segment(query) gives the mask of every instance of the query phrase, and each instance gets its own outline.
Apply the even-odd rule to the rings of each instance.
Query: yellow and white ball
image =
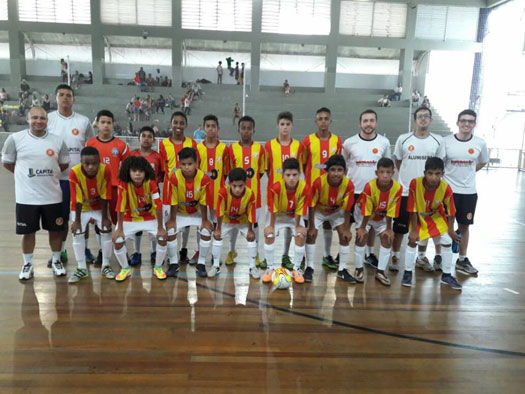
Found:
[[[287,269],[283,268],[279,268],[275,270],[274,270],[272,274],[272,282],[275,289],[287,289],[291,287],[293,281],[291,273]]]

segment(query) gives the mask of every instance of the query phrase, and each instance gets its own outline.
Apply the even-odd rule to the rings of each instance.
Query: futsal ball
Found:
[[[272,274],[272,281],[274,288],[279,289],[289,289],[292,284],[292,278],[291,274],[287,269],[283,268],[277,268]]]

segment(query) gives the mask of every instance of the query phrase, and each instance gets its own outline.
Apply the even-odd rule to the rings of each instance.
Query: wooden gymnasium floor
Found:
[[[180,279],[161,281],[152,278],[149,263],[145,264],[127,282],[119,283],[101,278],[97,269],[91,268],[92,278],[70,286],[65,277],[55,279],[45,264],[49,254],[45,234],[38,234],[35,279],[20,284],[17,276],[21,266],[20,239],[14,235],[14,194],[11,175],[2,169],[0,173],[0,195],[4,208],[0,212],[0,320],[0,392],[69,393],[83,392],[206,393],[308,392],[313,393],[355,392],[410,393],[523,393],[525,385],[525,174],[510,170],[481,171],[478,175],[480,197],[469,256],[481,273],[477,278],[458,276],[464,287],[462,294],[440,286],[438,276],[417,270],[417,285],[411,289],[400,287],[401,273],[391,276],[394,285],[387,289],[374,280],[373,272],[368,270],[365,285],[348,286],[317,264],[314,283],[293,286],[293,294],[278,290],[271,295],[267,286],[249,279],[242,239],[238,241],[241,263],[232,269],[225,269],[218,279],[196,280],[193,267],[183,268]],[[75,266],[72,250],[69,245],[70,262],[67,267],[70,272]],[[318,251],[320,257],[322,243],[320,239]]]

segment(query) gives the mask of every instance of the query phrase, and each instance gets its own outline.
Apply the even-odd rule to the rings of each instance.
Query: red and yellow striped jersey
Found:
[[[190,182],[183,177],[182,171],[179,170],[172,173],[170,177],[171,197],[170,205],[177,206],[177,212],[181,214],[188,215],[193,214],[200,211],[200,205],[206,205],[206,190],[211,181],[209,177],[200,170],[197,170],[195,177]]]
[[[440,236],[448,232],[448,225],[447,216],[455,216],[456,212],[454,203],[452,189],[443,179],[436,190],[431,191],[426,189],[424,179],[424,177],[413,178],[410,185],[407,207],[407,212],[413,212],[418,213],[418,225],[419,239],[423,240]]]
[[[296,215],[303,216],[307,214],[308,202],[310,193],[310,189],[303,180],[299,180],[296,190],[291,192],[287,190],[283,178],[280,181],[273,184],[271,188],[269,188],[268,199],[267,203],[269,212],[291,217],[292,218]]]
[[[204,172],[212,180],[206,189],[206,205],[212,209],[216,209],[218,199],[219,191],[225,184],[225,174],[228,174],[230,162],[229,161],[229,150],[225,143],[220,142],[213,148],[208,148],[204,141],[198,144],[198,148],[200,159],[200,170]]]
[[[247,187],[242,197],[234,197],[231,193],[230,187],[227,186],[220,189],[217,210],[217,217],[222,217],[224,223],[240,224],[255,223],[256,219],[256,200],[253,191]]]
[[[314,181],[312,189],[312,197],[310,205],[311,207],[315,207],[316,210],[326,215],[332,214],[341,209],[345,211],[350,211],[354,202],[354,186],[351,180],[344,176],[339,187],[333,187],[328,184],[327,178],[327,174],[323,174]]]
[[[163,182],[162,160],[160,154],[153,149],[149,155],[142,155],[139,148],[135,150],[131,151],[130,156],[141,156],[145,158],[149,162],[153,169],[155,173],[155,179],[157,183]]]
[[[266,166],[266,170],[268,174],[268,185],[272,185],[278,182],[282,179],[282,166],[284,161],[289,158],[294,158],[298,159],[302,170],[303,160],[303,145],[299,140],[292,139],[289,145],[283,145],[280,143],[278,137],[265,143],[266,159],[267,161]]]
[[[386,217],[395,218],[399,216],[399,212],[401,200],[402,186],[393,179],[390,188],[386,191],[381,191],[377,185],[377,178],[376,178],[366,184],[363,191],[360,195],[357,203],[362,215],[365,216],[371,216],[370,220],[375,221],[381,221]]]
[[[305,168],[305,181],[310,187],[316,179],[326,172],[322,169],[322,165],[333,155],[342,153],[342,142],[341,138],[331,133],[329,138],[325,140],[320,139],[316,132],[305,137],[303,141],[304,151],[303,157]]]
[[[229,147],[230,169],[240,167],[246,170],[247,174],[247,187],[252,190],[256,198],[256,208],[260,208],[262,205],[260,181],[260,176],[266,171],[266,160],[264,148],[259,143],[253,142],[249,147],[243,147],[240,142],[236,142]]]
[[[71,168],[69,173],[70,191],[71,211],[75,211],[76,205],[78,203],[82,204],[82,211],[102,210],[100,200],[107,200],[111,199],[111,192],[108,191],[111,189],[111,174],[110,167],[100,163],[96,176],[92,178],[87,177],[84,172],[80,163]]]
[[[143,186],[137,187],[131,182],[127,183],[121,181],[118,186],[118,199],[115,211],[124,213],[124,221],[131,222],[139,222],[157,219],[156,218],[156,210],[162,208],[160,197],[157,185],[154,180],[144,181]]]

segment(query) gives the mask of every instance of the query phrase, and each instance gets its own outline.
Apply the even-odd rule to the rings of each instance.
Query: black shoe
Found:
[[[207,276],[207,274],[206,269],[204,264],[197,264],[196,267],[196,273],[198,277],[202,278],[206,278]]]
[[[178,275],[179,269],[179,265],[177,264],[170,264],[168,269],[166,273],[167,277],[171,277],[176,278]]]
[[[134,253],[133,253],[129,262],[130,266],[135,266],[140,265],[142,261],[141,258],[141,253],[136,253],[138,252]]]
[[[150,256],[151,265],[153,265],[151,266],[155,265],[156,261],[156,252],[152,252]]]
[[[101,266],[102,264],[102,252],[100,249],[97,255],[97,257],[95,261],[95,265],[97,266]]]
[[[48,268],[52,268],[52,258],[50,258],[47,263],[47,266]]]
[[[344,270],[339,270],[337,274],[337,277],[344,280],[346,282],[350,284],[354,284],[357,283],[357,280],[349,273],[347,269],[342,269]]]
[[[310,267],[307,267],[304,273],[304,278],[305,282],[309,282],[308,283],[312,282],[313,278],[314,269]]]
[[[334,270],[338,269],[338,264],[333,258],[330,254],[329,256],[325,257],[322,258],[322,265],[330,269]]]
[[[412,271],[404,271],[404,272],[402,280],[402,286],[411,287],[412,285]]]
[[[306,267],[306,257],[304,256],[302,260],[300,265],[300,269],[304,272]]]
[[[94,264],[96,258],[92,253],[89,248],[85,248],[85,253],[86,263],[89,264]]]
[[[372,253],[366,257],[365,260],[365,264],[367,264],[377,269],[378,265],[378,260],[375,254]]]
[[[180,264],[188,264],[189,262],[188,253],[187,248],[181,248],[179,254],[179,260]]]

